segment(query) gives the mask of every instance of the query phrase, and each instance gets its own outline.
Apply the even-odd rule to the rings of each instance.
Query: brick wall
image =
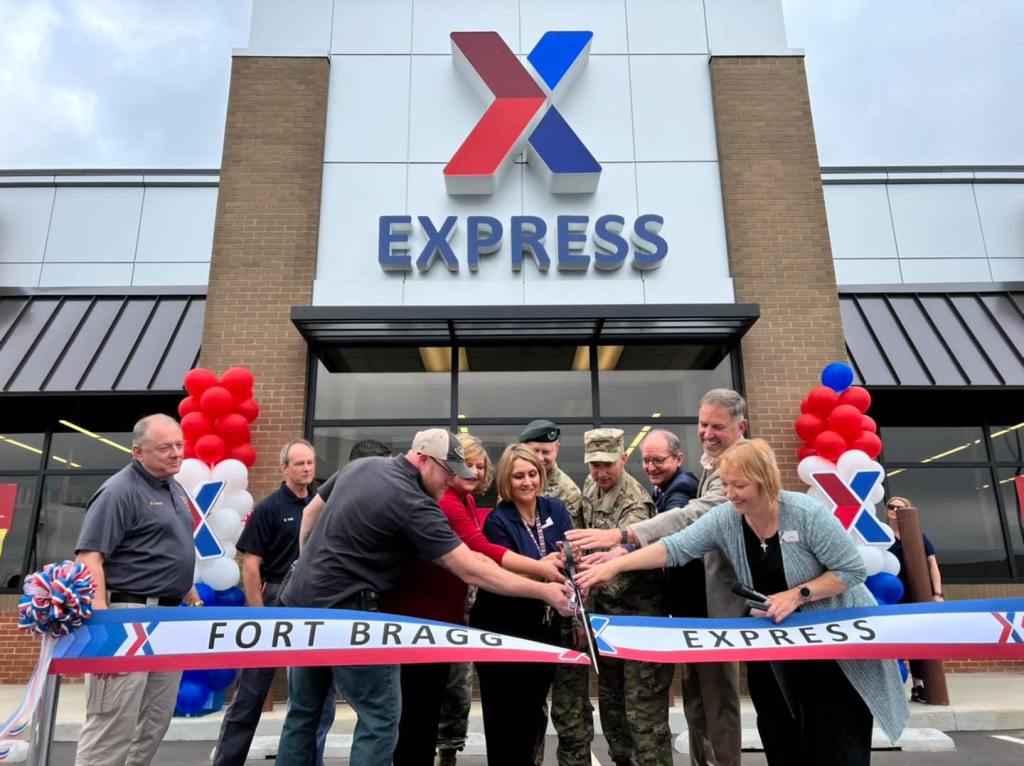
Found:
[[[258,499],[276,487],[279,478],[276,455],[285,441],[303,435],[307,363],[306,344],[288,319],[292,305],[310,305],[316,262],[329,63],[327,59],[236,57],[233,61],[200,365],[219,371],[240,364],[253,371],[261,414],[253,429],[253,442],[259,456],[250,476],[250,492]]]
[[[799,57],[714,57],[710,65],[727,239],[737,301],[760,303],[761,317],[742,342],[742,354],[752,433],[765,439],[776,449],[787,487],[803,489],[796,477],[796,449],[800,446],[792,428],[801,400],[811,386],[818,384],[821,368],[829,362],[846,358],[822,188],[803,60]]]

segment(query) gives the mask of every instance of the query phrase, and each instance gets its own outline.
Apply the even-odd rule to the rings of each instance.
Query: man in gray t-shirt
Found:
[[[183,488],[172,478],[181,467],[183,447],[181,429],[171,417],[159,414],[143,418],[134,426],[132,444],[133,462],[106,481],[89,501],[76,548],[77,560],[87,566],[97,586],[93,609],[200,604],[192,584],[195,558],[192,521]],[[176,672],[86,675],[86,717],[77,748],[76,766],[92,766],[96,764],[129,764],[139,766],[150,764],[171,721],[181,674]]]

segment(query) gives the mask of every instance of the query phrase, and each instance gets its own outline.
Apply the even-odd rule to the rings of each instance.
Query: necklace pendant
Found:
[[[768,545],[766,539],[762,538],[761,537],[760,546],[761,547],[763,554],[767,552]]]

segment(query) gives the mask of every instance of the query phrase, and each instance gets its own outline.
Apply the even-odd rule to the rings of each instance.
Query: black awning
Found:
[[[629,343],[704,343],[729,344],[737,342],[759,317],[759,306],[755,304],[689,304],[685,305],[639,305],[392,307],[362,307],[294,306],[291,312],[292,321],[312,348],[375,346],[430,346],[539,343],[619,345]]]
[[[924,286],[840,288],[840,302],[847,350],[859,382],[870,387],[962,388],[1024,386],[1024,285],[993,285],[970,286],[975,289]]]
[[[197,363],[205,310],[205,291],[135,292],[122,291],[0,293],[0,391],[7,393],[138,392],[164,392],[181,391],[183,375]]]

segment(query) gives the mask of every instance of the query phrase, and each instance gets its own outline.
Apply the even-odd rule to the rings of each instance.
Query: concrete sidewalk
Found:
[[[980,673],[976,674],[949,674],[947,680],[951,703],[948,707],[912,704],[909,728],[948,731],[1005,730],[1024,729],[1024,673]],[[80,683],[61,685],[55,740],[60,741],[76,741],[84,718],[84,686]],[[167,740],[216,741],[223,712],[198,718],[174,718],[167,735]],[[263,714],[257,735],[274,736],[279,735],[285,714],[284,704],[278,704],[273,711]],[[24,691],[23,687],[12,685],[0,685],[0,712],[7,714],[15,709]],[[336,721],[331,733],[337,735],[352,734],[355,715],[347,705],[338,706]],[[670,727],[675,734],[684,733],[686,726],[681,705],[677,705],[670,710]],[[744,729],[755,729],[754,712],[749,699],[744,697],[742,704]],[[474,704],[470,722],[470,732],[482,732],[479,705]],[[600,732],[600,723],[595,713],[595,724]]]

